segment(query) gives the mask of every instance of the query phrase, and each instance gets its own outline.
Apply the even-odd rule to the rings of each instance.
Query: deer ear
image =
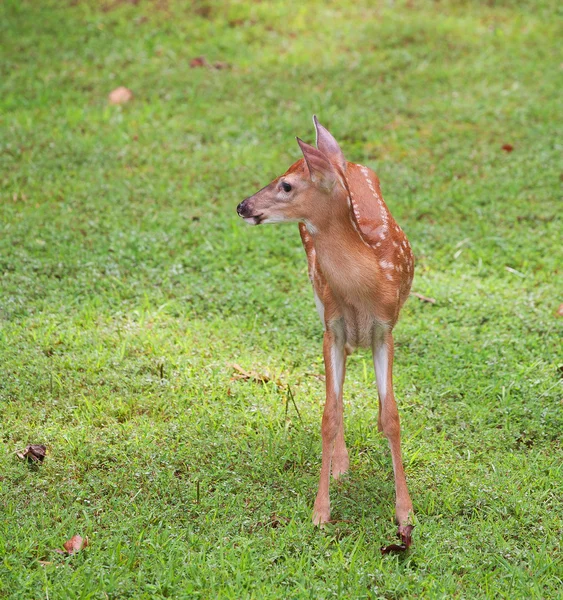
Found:
[[[316,142],[317,148],[327,156],[331,162],[345,172],[346,168],[346,159],[345,159],[342,151],[337,142],[330,132],[318,122],[316,115],[313,118],[316,131]]]
[[[324,153],[310,145],[303,142],[300,138],[296,138],[305,159],[310,175],[312,181],[322,187],[331,189],[336,181],[337,176],[333,166],[330,161]]]

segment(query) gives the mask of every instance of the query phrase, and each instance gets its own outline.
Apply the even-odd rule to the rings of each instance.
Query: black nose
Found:
[[[245,208],[245,204],[246,200],[242,202],[237,206],[237,214],[240,216],[245,216],[243,215]]]

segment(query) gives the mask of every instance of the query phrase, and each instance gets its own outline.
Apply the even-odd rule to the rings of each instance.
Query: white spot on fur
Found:
[[[362,241],[366,246],[371,247],[369,243],[365,240],[358,226],[360,218],[360,215],[356,205],[352,199],[352,193],[347,198],[349,208],[353,211],[355,218],[349,213],[350,220],[354,229]]]
[[[312,246],[310,252],[310,262],[308,259],[308,272],[309,278],[314,287],[314,281],[316,273],[316,252],[314,246]]]
[[[333,375],[333,383],[336,395],[339,396],[341,391],[343,368],[344,361],[343,358],[342,351],[334,347],[333,347],[331,351],[331,356]]]
[[[341,392],[344,373],[344,358],[345,334],[343,321],[342,320],[337,323],[331,323],[331,330],[333,333],[333,343],[331,349],[331,364],[333,376],[333,384],[336,395],[339,396]]]
[[[270,224],[284,222],[294,222],[297,220],[295,219],[287,218],[281,215],[271,215],[261,221],[261,224]]]
[[[382,241],[386,240],[389,230],[389,213],[386,207],[374,186],[371,173],[369,169],[363,165],[357,163],[354,165],[358,167],[365,178],[368,186],[378,203],[380,208],[380,214],[382,223],[379,229],[378,236]],[[349,191],[349,195],[347,201],[350,208],[353,212],[350,216],[353,226],[365,245],[373,249],[381,247],[381,242],[374,244],[368,243],[364,237],[360,229],[360,225],[361,215],[358,207],[355,201],[353,200],[354,194],[349,188],[348,182],[346,180],[346,187]],[[396,241],[394,244],[397,247]]]
[[[324,305],[323,303],[317,294],[315,290],[314,292],[314,298],[317,310],[317,311],[324,327],[325,326],[324,309]]]
[[[393,278],[392,274],[388,273],[387,272],[386,277],[387,279],[391,281],[393,280]]]
[[[309,221],[305,220],[304,222],[307,230],[311,235],[315,235],[318,233],[318,229]]]
[[[394,264],[392,262],[384,260],[381,260],[380,262],[380,266],[385,269],[392,269],[394,268]]]
[[[387,346],[382,339],[377,339],[373,345],[373,354],[374,366],[376,374],[377,385],[381,404],[385,402],[387,390],[388,358],[388,351]]]
[[[381,199],[376,189],[375,188],[371,178],[371,175],[368,169],[364,167],[361,167],[361,171],[364,176],[368,186],[373,195],[377,200],[381,207],[382,206]]]

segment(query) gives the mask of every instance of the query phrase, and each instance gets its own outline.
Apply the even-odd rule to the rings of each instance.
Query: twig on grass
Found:
[[[435,298],[427,297],[419,293],[413,292],[410,294],[420,299],[421,301],[433,304],[437,303]]]
[[[286,407],[286,420],[287,418],[287,410],[288,402],[289,398],[290,398],[296,411],[300,421],[302,425],[304,423],[303,422],[299,411],[292,391],[289,385],[287,385],[286,398],[287,396]]]

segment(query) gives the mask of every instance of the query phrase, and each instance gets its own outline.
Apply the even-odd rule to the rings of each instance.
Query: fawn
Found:
[[[313,513],[313,522],[320,526],[330,520],[329,484],[331,470],[335,480],[349,469],[349,459],[344,437],[342,396],[346,358],[357,347],[371,347],[379,396],[378,429],[388,438],[395,477],[396,517],[403,549],[410,546],[413,523],[412,503],[408,491],[401,456],[399,416],[393,391],[392,374],[394,347],[392,332],[402,306],[409,295],[414,273],[414,258],[407,237],[394,220],[382,198],[378,176],[366,166],[347,162],[335,138],[314,118],[317,149],[297,138],[303,156],[282,175],[238,205],[237,212],[249,224],[298,222],[302,241],[307,256],[309,277],[313,287],[316,305],[324,327],[323,352],[326,376],[326,401],[322,421],[322,462],[319,486]]]

